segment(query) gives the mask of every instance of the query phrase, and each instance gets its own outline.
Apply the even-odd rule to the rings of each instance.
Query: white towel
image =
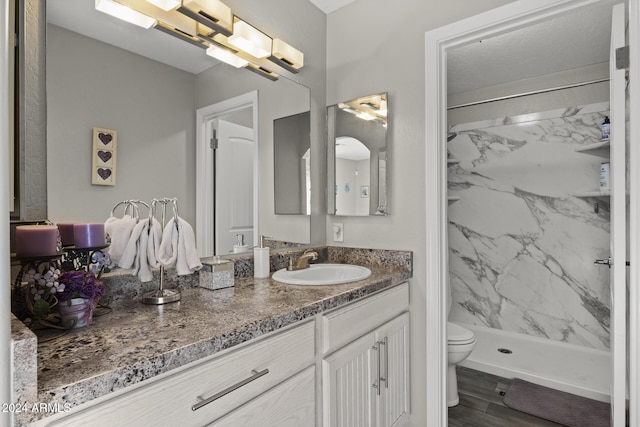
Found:
[[[150,266],[154,268],[159,268],[160,264],[158,260],[158,255],[163,231],[161,225],[157,219],[153,218],[150,229],[148,231],[147,257]]]
[[[178,275],[188,275],[202,268],[202,266],[195,244],[195,236],[192,227],[186,221],[179,217],[175,217],[168,222],[164,229],[160,246],[158,253],[158,261],[164,266],[170,268],[175,266]]]
[[[153,275],[149,261],[148,256],[149,224],[149,220],[145,219],[136,224],[133,230],[129,241],[120,260],[119,266],[123,268],[133,268],[133,274],[138,276],[141,282],[148,282],[153,279]]]
[[[110,236],[111,242],[108,251],[111,260],[117,265],[118,265],[124,251],[129,241],[131,234],[136,223],[136,219],[131,217],[130,215],[124,215],[121,219],[111,215],[105,222],[105,233]]]

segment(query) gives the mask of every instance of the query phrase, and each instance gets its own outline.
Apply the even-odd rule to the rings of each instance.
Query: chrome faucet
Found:
[[[291,271],[304,269],[309,268],[309,261],[312,260],[314,261],[318,259],[318,253],[312,249],[307,249],[301,256],[296,259],[295,264],[292,257],[290,258],[289,263],[287,270]]]

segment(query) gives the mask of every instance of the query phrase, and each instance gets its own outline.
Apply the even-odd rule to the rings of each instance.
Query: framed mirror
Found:
[[[387,136],[388,106],[387,93],[380,93],[359,98],[328,107],[328,214],[332,215],[351,216],[388,215],[387,195],[388,181],[387,167],[388,145]]]
[[[92,2],[77,0],[48,0],[46,4],[47,22],[36,30],[32,26],[26,42],[37,41],[46,58],[46,66],[35,64],[43,85],[25,87],[25,96],[48,101],[40,104],[46,107],[46,137],[38,138],[47,151],[22,150],[23,162],[30,165],[24,174],[46,174],[46,186],[26,186],[22,197],[47,201],[44,215],[53,221],[75,221],[100,222],[105,220],[115,203],[127,199],[149,200],[155,197],[178,197],[181,216],[194,226],[197,208],[196,185],[196,112],[199,108],[254,91],[259,92],[259,114],[254,123],[260,145],[256,158],[258,210],[255,214],[259,232],[279,241],[308,244],[310,240],[310,217],[304,216],[292,228],[280,223],[273,213],[273,132],[271,124],[276,117],[310,109],[309,89],[281,75],[275,83],[258,75],[223,64],[205,55],[201,49],[157,31],[151,33],[95,11]],[[117,183],[112,186],[96,186],[91,183],[91,140],[93,127],[112,129],[118,134]],[[174,52],[171,63],[153,55],[159,51],[163,53]],[[106,38],[116,34],[129,41],[125,45]],[[147,48],[133,47],[138,40],[147,43]],[[24,49],[29,52],[32,47],[29,43]],[[191,53],[197,60],[188,60]],[[287,234],[293,228],[296,235]]]
[[[311,147],[310,134],[310,111],[304,112],[274,120],[274,173],[275,215],[310,215],[311,209],[311,162],[310,151]]]

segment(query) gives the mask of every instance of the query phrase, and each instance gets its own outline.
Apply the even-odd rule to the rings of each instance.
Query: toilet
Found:
[[[456,371],[456,365],[466,359],[474,348],[476,343],[473,332],[457,324],[451,322],[447,322],[447,337],[448,341],[447,348],[448,356],[447,365],[447,407],[456,406],[459,402]]]
[[[456,369],[457,364],[466,359],[474,348],[476,343],[475,336],[472,331],[452,322],[447,322],[447,352],[448,356],[447,363],[447,407],[457,406],[459,402]],[[451,291],[449,283],[447,281],[447,319],[451,309]]]

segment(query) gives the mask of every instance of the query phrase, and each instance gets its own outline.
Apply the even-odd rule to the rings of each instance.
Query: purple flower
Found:
[[[104,284],[90,273],[86,271],[70,271],[61,274],[58,279],[59,285],[56,296],[60,302],[68,301],[73,298],[83,298],[91,300],[95,302],[104,294],[105,290]]]

